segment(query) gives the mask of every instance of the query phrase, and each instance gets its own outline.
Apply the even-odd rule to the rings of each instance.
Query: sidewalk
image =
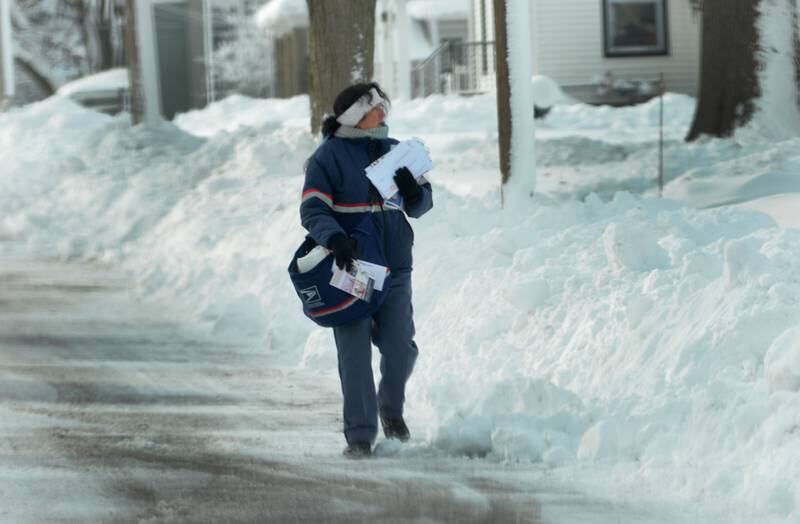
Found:
[[[537,522],[538,507],[531,489],[513,485],[520,469],[478,460],[406,455],[389,446],[386,455],[365,462],[342,459],[340,396],[335,371],[325,375],[271,368],[268,356],[239,351],[187,331],[174,321],[175,312],[140,303],[128,292],[125,276],[98,267],[5,259],[0,263],[0,522],[350,522],[376,519],[382,521]]]

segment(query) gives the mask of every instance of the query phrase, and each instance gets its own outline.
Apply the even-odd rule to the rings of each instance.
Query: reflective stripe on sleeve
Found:
[[[402,211],[396,207],[378,204],[358,203],[352,204],[338,203],[333,201],[332,196],[317,190],[311,189],[304,192],[302,197],[301,204],[314,198],[319,199],[335,212],[345,214],[352,214],[370,212],[395,211]]]

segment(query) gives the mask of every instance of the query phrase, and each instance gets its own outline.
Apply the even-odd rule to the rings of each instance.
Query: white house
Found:
[[[378,0],[377,7],[375,50],[375,76],[387,90],[402,97],[421,96],[442,91],[440,81],[447,81],[447,74],[452,71],[454,65],[464,62],[464,46],[470,38],[469,27],[470,5],[468,0]],[[393,64],[389,68],[384,64]]]
[[[440,53],[437,64],[452,62],[461,49],[460,45],[469,40],[469,0],[377,0],[376,5],[374,64],[375,77],[392,96],[405,97],[433,92],[422,85],[433,80],[432,74],[427,74],[433,61],[429,61],[438,49]],[[305,0],[270,0],[256,15],[256,23],[270,34],[276,44],[276,96],[291,96],[307,90],[307,61],[308,15]],[[440,49],[443,44],[447,44],[445,49]]]
[[[208,4],[202,0],[137,0],[135,6],[136,12],[137,36],[146,121],[153,122],[161,118],[171,119],[178,113],[205,106],[209,99],[210,76],[208,69],[208,57],[210,46],[210,17],[208,13]]]
[[[700,70],[700,15],[693,11],[688,0],[531,0],[531,45],[534,74],[549,76],[559,83],[566,92],[586,101],[624,103],[625,93],[630,94],[632,84],[642,81],[643,87],[663,73],[667,90],[696,96]],[[493,0],[471,0],[471,16],[470,35],[472,40],[490,42],[494,40]]]

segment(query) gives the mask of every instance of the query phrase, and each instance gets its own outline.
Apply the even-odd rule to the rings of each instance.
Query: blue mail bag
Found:
[[[383,302],[391,286],[391,274],[387,275],[382,290],[373,290],[369,303],[330,285],[334,260],[333,254],[329,254],[311,269],[302,273],[298,269],[298,259],[302,258],[318,245],[311,237],[307,237],[295,253],[288,269],[289,275],[296,292],[301,301],[304,314],[321,327],[334,327],[344,325],[371,315],[376,312]],[[377,229],[372,216],[366,216],[350,235],[357,242],[357,258],[369,262],[383,266],[387,265],[382,245],[382,239]]]

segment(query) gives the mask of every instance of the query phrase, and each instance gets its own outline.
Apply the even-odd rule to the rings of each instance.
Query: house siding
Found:
[[[664,72],[667,90],[696,96],[700,69],[700,16],[693,12],[687,0],[666,0],[668,20],[667,28],[669,54],[665,56],[627,57],[608,58],[604,56],[603,0],[531,0],[531,32],[532,68],[534,73],[549,76],[562,85],[589,84],[608,71],[617,79],[654,79]],[[481,40],[481,0],[473,0],[471,7],[474,20],[472,27],[474,40]],[[485,0],[487,40],[494,41],[492,0]]]
[[[694,13],[687,0],[667,0],[668,31],[668,44],[669,54],[665,56],[625,57],[608,58],[604,56],[603,7],[602,0],[591,2],[584,0],[535,0],[531,15],[533,69],[535,73],[550,76],[561,84],[586,84],[607,71],[611,72],[615,78],[657,78],[663,71],[668,91],[695,95],[697,91],[700,62],[700,16]]]

